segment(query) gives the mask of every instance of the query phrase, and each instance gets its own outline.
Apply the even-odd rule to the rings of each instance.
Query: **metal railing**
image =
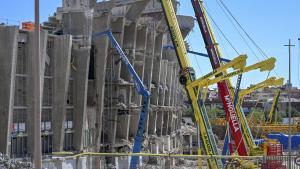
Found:
[[[281,156],[266,156],[263,158],[262,169],[286,169],[288,168],[289,156],[285,155]],[[300,169],[300,165],[297,165],[295,161],[297,157],[296,155],[292,155],[291,158],[291,164],[289,169]]]

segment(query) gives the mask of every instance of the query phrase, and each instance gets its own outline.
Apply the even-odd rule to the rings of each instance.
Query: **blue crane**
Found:
[[[111,30],[107,30],[102,32],[93,34],[93,37],[98,37],[107,36],[110,40],[112,46],[116,49],[120,56],[120,60],[122,60],[127,67],[128,71],[132,77],[135,87],[138,93],[142,96],[143,96],[143,102],[139,120],[138,125],[138,127],[136,135],[134,139],[133,153],[140,153],[142,145],[144,129],[145,129],[145,124],[147,119],[149,106],[150,102],[150,93],[147,88],[143,83],[126,56],[119,44],[113,35]],[[132,156],[131,159],[130,168],[132,169],[136,169],[139,162],[139,156]]]

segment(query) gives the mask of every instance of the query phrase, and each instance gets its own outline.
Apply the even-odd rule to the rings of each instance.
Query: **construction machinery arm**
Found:
[[[240,107],[236,108],[235,104],[231,104],[231,100],[237,101],[237,97],[235,98],[232,96],[236,95],[231,85],[230,80],[226,80],[218,83],[219,92],[220,92],[221,99],[223,103],[230,126],[235,144],[237,147],[237,151],[239,155],[248,155],[249,153],[247,150],[247,144],[251,151],[253,146],[255,146],[252,134],[243,111]],[[211,64],[214,69],[221,67],[222,63],[220,62],[221,54],[220,50],[218,46],[207,16],[202,0],[191,0],[195,13],[206,47],[208,53],[210,57]],[[266,65],[260,69],[262,71],[271,70],[274,68],[275,64]],[[241,126],[238,128],[238,124],[233,126],[231,120],[236,119],[236,115],[239,120]],[[233,105],[236,111],[227,111]],[[268,62],[276,62],[275,58],[271,58],[273,59]],[[253,68],[259,66],[255,64]],[[242,132],[239,132],[240,127],[242,130]],[[235,130],[239,131],[236,134]],[[250,66],[249,69],[253,69]]]
[[[266,71],[273,67],[275,63],[275,58],[270,58],[268,59],[258,63],[242,68],[244,67],[239,67],[241,68],[237,70],[227,74],[223,74],[215,77],[215,78],[212,79],[208,78],[216,74],[217,74],[223,70],[224,70],[223,67],[218,68],[216,69],[212,72],[206,75],[201,78],[194,81],[189,84],[188,83],[188,87],[194,88],[197,87],[205,86],[209,85],[214,84],[223,80],[225,80],[231,78],[231,77],[239,75],[256,69],[260,69],[260,71]],[[231,62],[227,63],[230,64]],[[224,66],[226,66],[227,64]],[[208,76],[209,75],[211,76]]]
[[[249,94],[256,90],[258,90],[258,89],[270,86],[282,86],[284,82],[284,78],[275,79],[277,78],[275,77],[271,77],[269,78],[264,81],[250,87],[246,89],[240,91],[239,93],[239,97],[240,99],[244,98],[244,96]]]
[[[180,65],[181,70],[180,79],[181,84],[185,86],[190,102],[191,102],[196,121],[199,127],[201,138],[206,155],[214,155],[218,154],[217,150],[216,143],[209,121],[203,102],[199,99],[196,91],[191,88],[187,88],[187,85],[195,80],[195,74],[190,64],[187,54],[187,52],[184,41],[182,37],[180,29],[177,21],[176,14],[173,7],[172,0],[161,0],[162,7],[171,37],[178,61]],[[213,158],[207,160],[209,168],[221,168],[222,165],[220,160]]]
[[[234,91],[232,92],[230,89],[230,84],[229,80],[225,80],[218,83],[218,88],[225,112],[226,112],[226,116],[229,123],[230,130],[232,133],[233,139],[236,146],[236,149],[239,155],[248,156],[248,151],[247,146],[245,142],[243,133],[238,116],[239,112],[235,108],[233,101]],[[202,35],[208,54],[210,57],[210,61],[213,69],[216,69],[222,66],[220,59],[221,57],[221,53],[215,38],[203,5],[201,0],[191,0],[192,4]]]
[[[278,89],[274,97],[270,112],[269,113],[269,118],[268,116],[269,120],[268,118],[270,124],[272,124],[273,120],[273,115],[276,111],[279,99],[279,98],[281,91],[279,90]],[[277,120],[275,120],[275,124],[276,122]],[[276,119],[276,115],[275,118]]]
[[[143,96],[143,102],[139,120],[138,125],[138,127],[136,135],[134,139],[133,153],[140,153],[142,145],[144,129],[145,129],[145,124],[147,119],[149,106],[150,102],[150,93],[147,88],[143,83],[139,76],[138,75],[129,61],[126,56],[122,49],[110,30],[94,34],[93,37],[95,37],[108,36],[114,48],[116,49],[120,56],[120,58],[126,66],[134,82],[136,89],[139,94]],[[139,157],[134,155],[131,159],[130,168],[133,169],[137,168]]]

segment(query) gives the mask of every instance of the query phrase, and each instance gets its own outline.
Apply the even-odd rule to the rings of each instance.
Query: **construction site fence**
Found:
[[[248,167],[255,166],[255,168],[268,169],[283,169],[288,168],[289,156],[235,156],[213,155],[197,155],[175,154],[162,154],[140,153],[102,153],[86,152],[78,154],[74,154],[65,152],[58,152],[53,154],[52,159],[60,160],[69,163],[69,165],[74,164],[79,164],[78,160],[81,160],[80,164],[82,164],[82,160],[88,163],[84,166],[89,166],[94,163],[91,161],[99,161],[104,168],[110,168],[109,166],[113,166],[112,168],[125,169],[129,167],[130,157],[133,156],[139,156],[141,161],[140,166],[142,168],[150,168],[154,166],[158,166],[163,169],[166,168],[183,168],[187,167],[198,168],[199,164],[205,169],[207,165],[206,160],[212,158],[221,159],[225,159],[226,163],[226,168],[239,168],[244,166]],[[295,163],[296,155],[292,155],[291,158],[291,162],[290,169],[300,169],[300,167]],[[73,168],[82,168],[82,166],[80,167],[73,166]]]
[[[296,169],[300,169],[300,164],[298,164],[296,163],[296,159],[300,157],[300,156],[294,155],[289,156],[287,155],[283,155],[281,156],[264,156],[263,158],[262,169]]]

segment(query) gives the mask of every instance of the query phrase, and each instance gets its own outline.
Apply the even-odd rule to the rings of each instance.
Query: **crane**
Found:
[[[275,77],[271,77],[261,82],[246,89],[242,90],[238,93],[238,96],[236,105],[236,109],[240,108],[244,98],[247,95],[258,89],[270,86],[282,86],[284,82],[284,78],[275,79],[277,78]],[[229,141],[229,133],[227,132],[225,136],[223,149],[222,153],[223,155],[227,154]],[[249,148],[255,150],[253,149],[257,149],[257,147],[254,143],[254,145],[248,144]],[[247,118],[245,117],[244,117],[245,119]],[[250,137],[253,135],[249,136]],[[252,152],[254,152],[253,150]]]
[[[222,72],[226,70],[232,62],[221,66],[216,67],[214,71],[202,77],[203,78],[196,79],[195,72],[191,66],[187,55],[187,51],[180,30],[172,3],[172,0],[161,0],[162,7],[169,30],[178,61],[180,65],[181,70],[180,77],[180,83],[185,86],[190,102],[191,102],[196,121],[199,127],[202,142],[203,142],[205,153],[208,155],[218,154],[216,147],[215,141],[208,118],[203,101],[199,96],[201,88],[210,84],[218,82],[233,76],[238,75],[251,70],[256,69],[260,69],[260,71],[265,71],[273,68],[276,60],[275,58],[270,58],[262,62],[246,67],[240,66],[243,67],[239,69],[240,65],[237,64],[230,66],[237,70],[232,72],[228,74],[222,74]],[[239,123],[235,113],[230,94],[228,91],[225,95],[227,112],[231,116],[227,116],[232,119],[230,125],[234,130],[237,136],[237,143],[244,145],[244,142]],[[211,168],[220,168],[222,165],[220,161],[216,159],[212,158],[208,160],[208,166]],[[247,155],[247,151],[245,146],[241,146],[239,150],[242,154]],[[237,58],[242,60],[245,55]],[[216,77],[214,79],[206,80],[214,76]]]
[[[248,126],[248,122],[244,113],[241,105],[245,96],[245,95],[249,94],[258,89],[261,88],[269,86],[279,86],[283,85],[283,83],[284,79],[282,78],[276,79],[275,77],[271,77],[264,81],[239,92],[238,100],[236,106],[237,111],[241,111],[237,114],[239,115],[239,119],[244,119],[239,121],[241,121],[242,128],[246,136],[245,139],[248,146],[252,155],[259,153],[259,152],[260,151],[256,152],[257,148],[256,144],[254,142],[253,136],[252,136],[250,128]]]
[[[246,57],[242,56],[241,56],[234,59],[228,63],[223,65],[223,66],[203,76],[192,82],[185,87],[193,89],[198,93],[199,96],[200,90],[204,87],[208,87],[208,86],[230,78],[239,75],[243,74],[247,72],[252,71],[256,69],[264,70],[266,67],[270,67],[270,65],[274,64],[273,60],[272,59],[268,59],[249,66],[245,66]],[[267,80],[266,83],[268,82],[273,83],[273,86],[278,83],[283,82],[283,78],[277,80],[273,77]],[[229,68],[237,69],[236,70],[227,74],[224,74],[220,76],[214,76],[225,70]],[[240,92],[239,97],[240,97],[250,90],[250,89],[248,90],[245,89]],[[238,105],[240,105],[240,101],[238,101]],[[253,91],[252,87],[251,87],[251,91]]]
[[[133,153],[139,153],[141,150],[143,138],[143,134],[145,129],[145,124],[147,119],[149,106],[150,102],[150,93],[147,88],[143,83],[131,64],[127,58],[121,47],[113,35],[111,30],[107,30],[102,32],[93,34],[93,37],[99,37],[106,36],[110,39],[112,46],[116,49],[120,56],[120,60],[122,60],[126,66],[128,70],[128,71],[132,77],[135,87],[138,93],[142,96],[143,96],[143,101],[139,120],[138,125],[138,127],[136,135],[134,139]],[[137,156],[132,156],[130,166],[131,169],[137,168],[139,157]]]
[[[183,38],[177,21],[176,14],[173,7],[172,0],[160,0],[162,7],[171,37],[176,54],[181,70],[179,79],[181,84],[184,85],[191,103],[195,118],[199,128],[202,142],[203,142],[205,153],[208,155],[213,155],[218,154],[215,140],[214,136],[211,131],[211,128],[207,114],[204,107],[202,107],[203,103],[199,97],[198,93],[193,88],[189,88],[186,86],[196,80],[195,72],[191,66],[190,62],[187,55],[187,52]],[[222,166],[221,161],[214,158],[212,158],[207,160],[209,168],[221,168]]]
[[[269,113],[268,120],[271,125],[273,122],[273,115],[276,111],[279,99],[279,98],[281,91],[279,90],[278,89],[274,97],[271,108]],[[275,118],[275,124],[277,121],[276,116]]]
[[[233,139],[236,146],[237,153],[242,156],[246,156],[250,154],[253,146],[255,146],[254,140],[246,118],[241,107],[236,108],[232,102],[232,100],[236,100],[238,95],[234,90],[229,79],[218,83],[218,88],[220,93],[220,97],[223,103],[230,129],[232,133]],[[192,4],[204,41],[213,69],[215,69],[222,66],[221,57],[221,53],[217,43],[208,19],[202,0],[191,0]],[[236,125],[232,119],[238,119]],[[269,71],[275,67],[269,67]],[[233,106],[235,109],[233,110],[229,108]],[[240,121],[240,126],[238,125]],[[235,98],[232,96],[236,96]]]
[[[220,97],[223,103],[223,106],[225,110],[229,125],[230,129],[231,130],[238,154],[243,156],[247,156],[248,154],[247,146],[243,137],[243,133],[240,124],[237,111],[236,111],[232,100],[234,95],[230,89],[230,82],[226,81],[222,81],[218,83],[218,88],[220,93]],[[220,59],[221,55],[211,28],[201,0],[191,0],[194,11],[201,31],[208,54],[210,57],[210,61],[213,68],[214,69],[222,66]]]

